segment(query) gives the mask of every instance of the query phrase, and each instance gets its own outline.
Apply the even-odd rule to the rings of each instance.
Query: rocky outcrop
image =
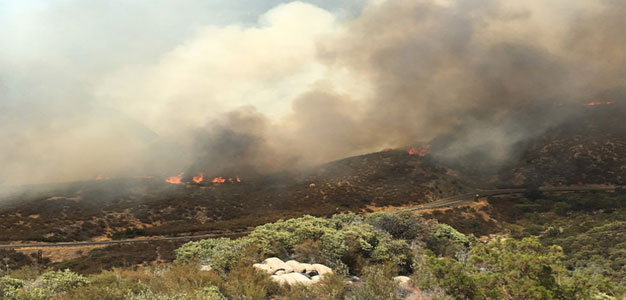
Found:
[[[261,263],[254,264],[252,267],[263,272],[270,274],[272,279],[282,285],[282,284],[297,285],[295,284],[310,285],[316,283],[325,275],[334,273],[331,268],[321,264],[313,264],[301,263],[295,260],[291,260],[284,262],[278,258],[274,257],[265,260]]]
[[[409,277],[405,276],[397,276],[392,279],[398,284],[399,287],[404,288],[410,288],[411,286],[411,280]]]

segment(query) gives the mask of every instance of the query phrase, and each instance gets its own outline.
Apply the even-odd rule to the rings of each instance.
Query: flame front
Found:
[[[424,146],[423,146],[419,149],[413,148],[409,149],[408,154],[411,155],[417,155],[421,157],[425,156],[429,154],[431,150],[431,145],[426,145]]]
[[[195,176],[192,178],[193,182],[197,183],[198,184],[202,182],[204,177],[204,176],[201,172],[199,175]]]
[[[182,179],[183,173],[181,173],[176,176],[169,177],[164,180],[167,182],[173,184],[180,184],[182,183]]]
[[[241,179],[237,176],[235,178],[229,177],[228,178],[220,176],[221,177],[217,177],[213,178],[211,182],[214,183],[224,183],[228,181],[230,183],[241,183]]]
[[[607,105],[613,104],[613,102],[611,101],[601,102],[603,101],[593,101],[586,104],[588,106]]]
[[[223,183],[227,180],[226,179],[220,176],[221,177],[217,177],[213,178],[212,182],[215,183]]]

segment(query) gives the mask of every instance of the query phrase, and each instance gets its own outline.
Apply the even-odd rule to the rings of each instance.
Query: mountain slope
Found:
[[[130,228],[141,228],[131,234],[159,235],[186,232],[242,229],[278,219],[308,214],[327,215],[341,211],[360,211],[371,205],[379,206],[416,204],[469,191],[470,187],[455,176],[454,172],[440,165],[427,156],[410,155],[405,151],[393,150],[386,152],[373,153],[332,162],[303,172],[274,174],[256,178],[243,178],[241,183],[170,184],[155,178],[145,178],[115,179],[33,187],[26,193],[6,199],[0,211],[0,240],[33,240],[54,241],[83,240],[106,237]]]
[[[622,185],[626,184],[626,109],[624,103],[613,103],[581,107],[578,117],[553,128],[541,135],[528,141],[523,142],[520,146],[525,148],[518,163],[501,173],[493,180],[513,184],[563,185],[594,184],[611,184]]]

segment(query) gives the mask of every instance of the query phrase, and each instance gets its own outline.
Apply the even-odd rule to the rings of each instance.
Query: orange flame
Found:
[[[166,178],[165,181],[172,184],[181,184],[182,180],[183,173],[180,173],[179,175]]]
[[[388,152],[392,150],[392,148],[386,148],[381,151],[382,152]]]
[[[237,175],[236,180],[238,183],[241,183],[241,180]]]
[[[593,101],[586,104],[588,106],[605,105],[609,105],[614,103],[611,101],[601,102],[603,101]]]
[[[103,176],[99,175],[95,177],[95,180],[102,180],[105,178]]]
[[[201,173],[198,175],[193,177],[192,181],[198,184],[202,182],[204,178],[202,173]]]
[[[215,183],[223,183],[227,180],[226,179],[220,176],[221,177],[216,177],[212,179],[212,182]]]
[[[417,155],[422,157],[427,155],[430,153],[431,145],[427,145],[423,146],[419,149],[413,148],[409,149],[408,154],[411,155]]]

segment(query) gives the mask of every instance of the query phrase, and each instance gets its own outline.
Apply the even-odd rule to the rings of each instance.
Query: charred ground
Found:
[[[155,178],[133,178],[92,181],[33,187],[28,193],[6,200],[0,213],[0,240],[64,241],[142,235],[166,235],[182,233],[231,230],[238,230],[283,218],[298,216],[303,214],[328,215],[342,211],[360,211],[369,206],[386,206],[424,203],[436,199],[470,191],[471,187],[456,176],[454,172],[428,157],[409,155],[407,151],[393,150],[343,159],[298,173],[283,173],[248,179],[243,177],[241,183],[171,184]]]
[[[491,179],[492,182],[504,182],[516,185],[524,184],[539,185],[555,185],[608,184],[622,185],[626,184],[626,102],[615,102],[608,104],[604,102],[598,102],[576,108],[576,117],[550,129],[537,137],[521,142],[518,146],[522,150],[520,159],[511,167],[507,167],[497,176]]]

